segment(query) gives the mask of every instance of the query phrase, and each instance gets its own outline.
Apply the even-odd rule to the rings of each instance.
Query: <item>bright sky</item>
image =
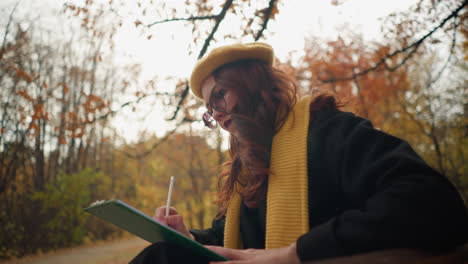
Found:
[[[283,59],[291,50],[299,50],[303,48],[304,37],[308,35],[324,38],[334,38],[338,35],[337,27],[346,23],[358,32],[362,32],[366,39],[378,39],[380,35],[380,25],[379,18],[384,17],[393,11],[404,10],[417,1],[413,0],[398,0],[386,1],[364,0],[346,0],[343,5],[335,6],[331,5],[329,0],[289,0],[287,4],[281,7],[280,12],[274,21],[270,22],[268,29],[274,33],[273,37],[262,41],[267,41],[273,46],[278,57]],[[146,40],[146,35],[140,37],[139,32],[134,30],[134,27],[123,29],[117,40],[118,45],[122,51],[134,59],[142,62],[145,76],[151,76],[155,73],[166,75],[172,75],[189,76],[195,57],[189,57],[185,51],[187,43],[192,41],[190,31],[183,27],[183,23],[174,22],[153,26],[151,32],[154,37],[150,40]],[[230,26],[221,24],[219,31],[222,32],[223,28]],[[166,0],[170,2],[185,2],[181,0]],[[167,62],[188,62],[190,63],[167,63]]]
[[[397,0],[387,1],[365,0],[348,0],[338,6],[332,6],[329,0],[288,0],[286,4],[282,6],[275,20],[270,22],[268,29],[274,33],[273,37],[261,40],[271,44],[280,60],[286,57],[289,52],[303,49],[305,36],[312,36],[321,38],[334,39],[338,34],[337,28],[345,24],[356,32],[360,32],[368,40],[380,38],[380,19],[394,11],[400,11],[408,9],[416,0]],[[117,48],[121,62],[130,61],[142,63],[142,79],[150,79],[155,75],[189,77],[191,69],[196,59],[196,54],[189,56],[186,51],[187,43],[191,42],[191,32],[183,27],[183,23],[172,22],[155,26],[150,30],[153,37],[150,41],[133,27],[123,27],[116,37]],[[151,105],[140,107],[136,113],[125,111],[118,114],[114,121],[114,125],[127,142],[138,140],[140,130],[146,130],[159,136],[163,135],[167,128],[162,109],[158,106]],[[20,9],[30,8],[32,10],[45,5],[43,1],[24,0],[20,2]],[[9,0],[2,0],[0,17],[3,16],[2,23],[15,1]],[[64,1],[56,0],[49,0],[52,7],[60,8]],[[183,0],[165,0],[172,4],[183,3]],[[226,27],[233,26],[221,24],[220,33]],[[172,85],[168,84],[166,88],[170,89]]]
[[[272,45],[279,59],[285,58],[289,52],[303,49],[305,36],[312,36],[333,39],[338,35],[338,27],[346,23],[353,29],[363,34],[366,39],[380,39],[380,24],[379,19],[394,11],[401,11],[409,8],[415,0],[398,0],[386,1],[364,0],[349,0],[339,6],[331,6],[330,1],[292,0],[281,8],[279,14],[274,21],[269,24],[269,30],[274,33],[274,37],[261,41],[266,41]],[[182,76],[189,77],[193,65],[196,59],[194,56],[190,57],[184,52],[187,43],[191,41],[190,31],[183,28],[183,23],[165,24],[155,27],[152,32],[155,37],[148,41],[145,37],[141,41],[135,42],[138,37],[137,33],[130,30],[121,36],[118,42],[121,49],[143,64],[143,78],[150,77],[156,74]],[[145,122],[140,122],[130,130],[127,124],[133,120],[138,113],[125,113],[129,116],[120,115],[115,121],[115,125],[126,139],[133,140],[138,139],[138,131],[144,130],[155,131],[160,137],[164,132],[163,128],[167,126],[161,114],[162,110],[154,106],[152,112],[145,112]]]

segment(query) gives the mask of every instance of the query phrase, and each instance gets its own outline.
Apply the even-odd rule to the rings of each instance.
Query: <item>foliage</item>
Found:
[[[45,240],[50,242],[52,247],[63,246],[67,246],[79,244],[83,239],[86,233],[84,226],[86,216],[84,214],[82,210],[89,202],[90,198],[90,189],[91,185],[96,183],[97,179],[103,175],[101,174],[90,173],[89,171],[84,171],[80,173],[70,175],[62,174],[58,177],[56,182],[47,184],[44,190],[32,194],[32,202],[41,205],[40,215],[48,214],[48,221],[43,224],[40,228],[42,234],[46,236]]]
[[[134,184],[136,188],[136,197],[134,206],[142,210],[149,215],[153,215],[155,207],[166,205],[167,191],[170,176],[175,176],[175,186],[173,196],[173,206],[179,210],[190,228],[200,228],[209,226],[216,212],[216,207],[214,203],[216,186],[216,178],[220,162],[224,159],[224,153],[208,145],[204,137],[189,131],[185,134],[177,133],[158,146],[158,150],[141,160],[127,162],[126,166],[131,170],[130,174],[134,179]],[[157,138],[152,138],[137,145],[135,150],[142,149]]]
[[[7,223],[0,238],[2,247],[0,253],[1,258],[16,256],[53,249],[72,246],[81,244],[90,231],[86,223],[89,216],[84,213],[83,208],[87,206],[93,198],[102,192],[109,193],[101,186],[109,187],[104,184],[108,177],[102,173],[89,170],[74,174],[60,174],[54,182],[47,183],[42,191],[34,191],[30,193],[16,194],[14,203],[1,205],[1,218],[3,223]]]
[[[127,21],[152,40],[155,28],[165,23],[181,23],[193,34],[186,53],[201,56],[215,43],[230,41],[251,41],[269,37],[268,23],[278,18],[285,2],[276,0],[248,1],[219,0],[215,1],[186,1],[183,8],[174,8],[169,2],[160,5],[151,1],[130,3],[138,8],[127,8],[130,1],[88,1],[67,3],[60,16],[70,23],[59,23],[67,33],[59,38],[40,26],[40,19],[16,19],[10,16],[3,34],[0,52],[0,211],[0,258],[9,258],[102,239],[109,239],[122,235],[119,230],[100,220],[83,214],[82,208],[95,200],[119,198],[152,215],[155,207],[164,205],[170,176],[176,176],[173,204],[183,215],[187,225],[193,228],[208,227],[216,211],[215,196],[217,171],[224,157],[220,132],[201,132],[197,129],[201,103],[189,96],[186,78],[175,78],[173,90],[161,88],[159,75],[144,85],[139,81],[140,65],[119,65],[114,58],[114,35]],[[349,109],[371,120],[378,128],[407,140],[428,163],[449,177],[466,199],[468,195],[467,130],[468,118],[466,74],[467,49],[466,8],[462,9],[460,0],[437,1],[421,0],[408,11],[388,15],[382,22],[383,41],[369,41],[344,27],[337,39],[308,38],[298,61],[291,60],[276,64],[297,77],[302,95],[318,89],[328,89],[348,101]],[[123,144],[111,125],[112,118],[125,108],[138,106],[146,98],[153,98],[155,103],[166,105],[168,120],[177,122],[175,129],[161,138],[142,135],[138,143]],[[229,31],[217,30],[223,26],[229,25],[236,19],[240,22]],[[334,1],[333,6],[349,1]]]
[[[343,30],[342,35],[335,40],[326,41],[316,38],[310,38],[306,41],[305,54],[301,59],[298,66],[293,71],[301,85],[302,93],[308,93],[318,89],[329,90],[348,103],[347,109],[371,120],[377,128],[407,140],[428,163],[451,180],[466,200],[468,200],[466,160],[466,118],[467,114],[466,63],[466,45],[457,46],[457,36],[462,36],[466,44],[466,31],[456,18],[442,27],[441,23],[435,29],[441,28],[444,33],[429,35],[433,41],[424,43],[414,39],[419,36],[415,33],[420,27],[424,28],[439,21],[435,20],[419,24],[412,21],[411,13],[398,14],[391,14],[387,20],[386,38],[384,43],[364,42],[363,37],[352,32]],[[455,8],[460,6],[457,1],[450,1],[441,13],[448,17],[456,12],[445,8],[450,6]],[[436,12],[421,1],[418,10],[412,10],[420,16],[426,12]],[[437,39],[451,32],[452,38],[443,45]],[[403,50],[410,43],[419,43],[406,53],[397,51]],[[440,47],[448,48],[448,56],[437,51]],[[287,68],[290,62],[286,62],[283,67]]]

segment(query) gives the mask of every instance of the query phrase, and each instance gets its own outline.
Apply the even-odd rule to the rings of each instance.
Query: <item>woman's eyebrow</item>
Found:
[[[217,90],[218,90],[217,85],[218,84],[214,84],[211,90],[211,94]]]

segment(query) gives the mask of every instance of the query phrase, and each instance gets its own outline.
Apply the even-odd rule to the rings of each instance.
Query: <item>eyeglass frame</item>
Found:
[[[218,112],[229,113],[226,111],[226,107],[227,103],[225,97],[229,91],[225,88],[218,88],[215,86],[212,90],[206,106],[208,110],[202,115],[202,122],[203,120],[205,126],[211,129],[213,129],[217,128],[218,124],[216,120],[214,119],[213,114],[213,110],[216,110]],[[219,108],[220,102],[222,102],[223,106]],[[220,101],[213,103],[214,100],[220,100]]]

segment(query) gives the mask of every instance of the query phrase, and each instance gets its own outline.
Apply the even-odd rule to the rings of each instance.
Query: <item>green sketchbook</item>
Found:
[[[160,223],[136,209],[119,200],[107,200],[102,201],[98,201],[92,204],[84,210],[121,228],[151,243],[163,241],[183,247],[191,251],[196,255],[205,256],[208,260],[219,261],[228,260],[228,259],[210,250],[199,243],[183,235],[177,231]]]

